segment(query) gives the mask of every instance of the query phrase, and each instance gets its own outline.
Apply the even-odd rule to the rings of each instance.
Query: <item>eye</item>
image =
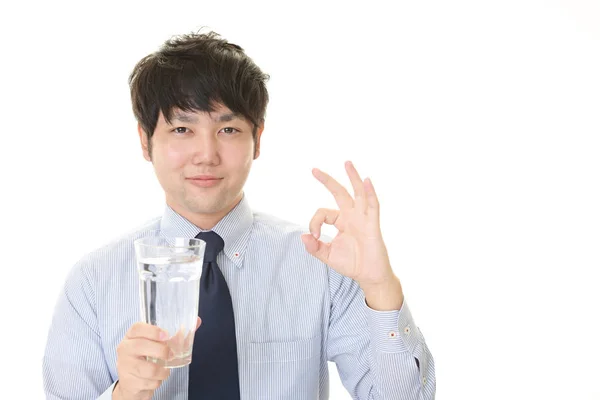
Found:
[[[235,128],[231,127],[226,127],[221,130],[221,131],[226,134],[229,135],[235,134],[235,133],[239,132],[239,130]]]
[[[174,129],[173,130],[172,132],[179,134],[184,134],[188,132],[188,129],[184,127],[178,127]]]

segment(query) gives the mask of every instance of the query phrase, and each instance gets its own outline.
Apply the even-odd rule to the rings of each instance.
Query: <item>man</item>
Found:
[[[140,60],[130,78],[132,102],[144,158],[152,163],[167,200],[164,214],[137,231],[123,237],[83,258],[71,271],[59,297],[48,338],[43,364],[45,393],[49,399],[297,399],[328,399],[328,360],[336,363],[343,384],[354,399],[434,399],[435,379],[433,359],[407,307],[399,280],[393,273],[380,231],[378,199],[370,179],[363,180],[349,161],[345,166],[353,188],[353,195],[327,174],[315,168],[313,175],[332,193],[340,210],[319,209],[310,222],[310,234],[289,223],[264,214],[253,213],[243,191],[253,160],[259,156],[268,95],[265,83],[267,78],[240,47],[227,42],[215,33],[185,35],[168,40],[159,51]],[[170,355],[160,328],[139,322],[138,280],[133,241],[156,229],[169,236],[209,237],[220,243],[213,270],[221,283],[217,300],[210,304],[219,311],[202,310],[203,297],[190,366],[171,370],[146,360],[146,356],[164,359]],[[334,224],[340,233],[330,241],[320,238],[321,224]],[[217,348],[218,357],[206,357],[206,350]]]

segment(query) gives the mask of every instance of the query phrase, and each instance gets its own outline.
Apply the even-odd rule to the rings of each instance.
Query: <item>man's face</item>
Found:
[[[176,211],[188,219],[192,216],[205,216],[215,214],[226,214],[241,199],[244,185],[248,176],[253,160],[259,156],[261,127],[257,128],[257,139],[255,148],[252,133],[252,124],[241,116],[235,115],[225,106],[219,105],[213,113],[175,111],[170,124],[166,122],[161,112],[151,143],[151,155],[148,150],[146,136],[140,127],[139,130],[144,156],[148,161],[152,161],[158,180],[165,192],[167,204]]]

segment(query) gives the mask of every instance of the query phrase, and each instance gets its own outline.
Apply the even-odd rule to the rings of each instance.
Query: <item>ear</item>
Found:
[[[148,144],[148,138],[145,132],[139,123],[137,128],[143,153],[143,157],[148,161],[151,161],[151,158]]]
[[[254,159],[258,158],[260,154],[260,148],[261,138],[264,128],[264,121],[263,121],[260,126],[257,127],[256,137],[255,146],[255,150]]]

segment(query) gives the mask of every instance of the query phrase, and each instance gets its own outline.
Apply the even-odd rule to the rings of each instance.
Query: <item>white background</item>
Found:
[[[590,0],[427,1],[358,3],[325,1],[269,4],[253,1],[239,3],[194,1],[190,2],[26,2],[1,6],[0,140],[2,277],[1,306],[2,398],[42,399],[41,360],[56,298],[69,269],[82,255],[162,212],[163,197],[150,165],[141,158],[126,80],[135,63],[171,36],[208,26],[243,48],[271,78],[268,86],[271,96],[261,157],[256,161],[246,190],[254,208],[306,225],[316,208],[335,205],[326,190],[310,175],[311,167],[320,167],[346,183],[342,162],[351,158],[363,175],[372,177],[381,200],[384,237],[414,315],[436,360],[438,399],[600,399],[600,338],[598,274],[600,263],[600,4]],[[349,399],[332,368],[332,399]]]

